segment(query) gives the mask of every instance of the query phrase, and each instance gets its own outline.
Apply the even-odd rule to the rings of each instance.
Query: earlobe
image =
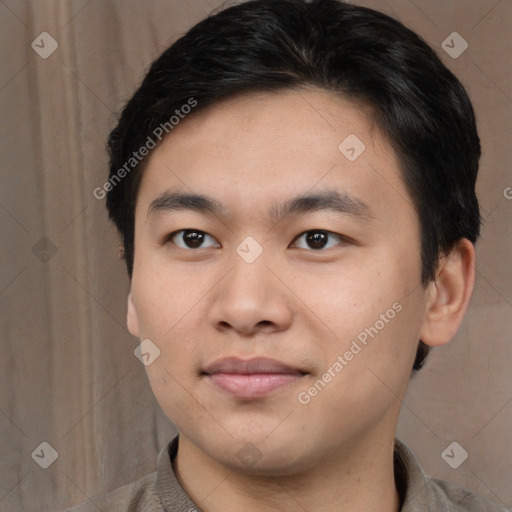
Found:
[[[138,316],[132,296],[131,291],[128,296],[127,305],[127,326],[130,333],[134,336],[139,337],[139,327]]]
[[[461,239],[450,253],[441,259],[436,275],[436,279],[429,284],[428,293],[429,297],[427,302],[424,320],[420,332],[420,339],[427,345],[432,347],[444,345],[454,337],[461,324],[468,306],[473,289],[475,276],[475,250],[473,244],[468,239]]]

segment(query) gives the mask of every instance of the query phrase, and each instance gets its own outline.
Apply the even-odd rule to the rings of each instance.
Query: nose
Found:
[[[232,269],[215,289],[215,296],[209,313],[211,322],[215,329],[224,332],[235,331],[240,335],[251,335],[259,333],[268,334],[285,330],[291,325],[293,317],[293,310],[290,291],[277,276],[278,272],[268,266],[264,259],[260,258],[252,263],[248,263],[236,255]]]

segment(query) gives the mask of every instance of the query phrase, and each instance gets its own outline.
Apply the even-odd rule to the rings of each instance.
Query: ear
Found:
[[[133,300],[131,291],[128,296],[127,307],[127,326],[130,333],[134,336],[139,337],[139,327],[138,316]]]
[[[428,286],[427,293],[428,297],[424,320],[420,332],[420,339],[427,345],[434,347],[446,344],[453,339],[463,320],[473,289],[475,277],[475,250],[473,244],[468,239],[461,239],[449,254],[441,258],[435,278]]]

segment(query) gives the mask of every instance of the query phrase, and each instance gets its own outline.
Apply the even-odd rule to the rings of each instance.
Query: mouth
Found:
[[[233,357],[218,360],[207,366],[201,374],[205,378],[215,387],[239,399],[249,400],[261,398],[296,383],[308,373],[302,370],[268,358],[258,358],[247,360],[243,360]]]

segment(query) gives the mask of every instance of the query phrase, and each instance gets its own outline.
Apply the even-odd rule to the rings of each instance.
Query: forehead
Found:
[[[180,190],[212,196],[224,206],[257,215],[270,205],[291,197],[328,188],[359,199],[376,210],[400,215],[413,213],[411,201],[402,181],[400,167],[391,145],[375,124],[370,109],[324,91],[314,90],[302,90],[247,95],[225,100],[185,118],[149,156],[138,195],[137,210],[142,203],[147,209],[153,200],[168,191]]]

